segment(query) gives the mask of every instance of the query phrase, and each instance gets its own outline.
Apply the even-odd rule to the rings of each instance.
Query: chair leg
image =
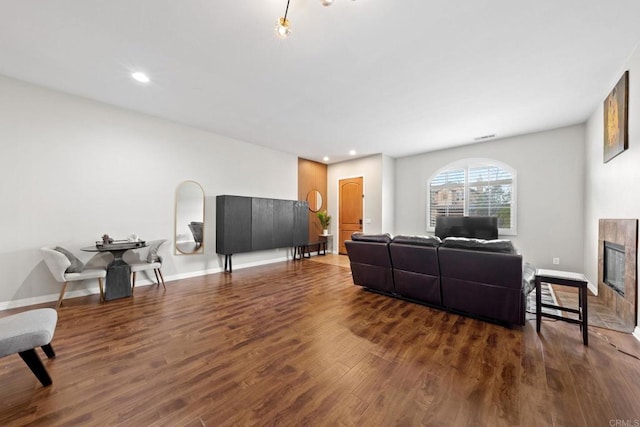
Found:
[[[159,275],[164,289],[166,290],[166,288],[163,276],[161,270],[162,269],[157,269],[157,272]]]
[[[98,278],[100,295],[100,302],[104,302],[104,291],[103,282],[102,278]]]
[[[160,280],[158,274],[157,269],[155,269],[153,270],[156,278],[156,285],[159,286],[160,284]]]
[[[68,284],[68,282],[64,282],[56,305],[56,308],[58,308],[62,305],[62,301]]]
[[[135,288],[135,286],[136,272],[133,272],[132,275],[132,296]]]
[[[42,362],[34,349],[30,349],[19,353],[20,356],[27,365],[38,379],[43,386],[48,386],[52,384],[52,380]]]
[[[52,359],[56,357],[55,351],[54,350],[50,343],[41,347],[42,349],[49,359]]]

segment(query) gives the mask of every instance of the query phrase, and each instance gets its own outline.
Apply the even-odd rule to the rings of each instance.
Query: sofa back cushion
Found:
[[[448,237],[443,240],[441,247],[450,248],[472,250],[487,252],[513,254],[517,253],[511,241],[502,239],[488,240],[470,238],[454,237]]]
[[[389,243],[393,240],[389,233],[379,234],[367,234],[359,232],[354,232],[351,237],[352,241],[372,242],[383,243]]]
[[[488,284],[488,285],[518,289],[522,288],[522,256],[518,254],[494,253],[484,251],[466,250],[455,248],[448,248],[443,245],[438,249],[438,254],[443,288],[445,284],[445,278],[451,278],[465,281]]]
[[[432,247],[436,247],[441,244],[441,240],[436,236],[430,236],[408,235],[396,235],[392,240],[393,243],[410,245]]]
[[[354,284],[389,293],[394,293],[394,284],[389,251],[389,244],[375,241],[369,241],[347,240],[345,244],[349,258]]]
[[[401,270],[430,275],[439,276],[440,274],[437,255],[437,248],[440,243],[440,238],[429,236],[406,236],[400,235],[395,237],[389,247],[392,263],[395,270]]]
[[[351,263],[356,263],[391,268],[391,263],[388,245],[387,243],[364,241],[352,241],[345,241],[348,256]]]

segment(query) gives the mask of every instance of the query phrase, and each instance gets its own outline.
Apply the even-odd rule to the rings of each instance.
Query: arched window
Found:
[[[450,164],[436,172],[428,181],[427,212],[427,231],[434,231],[437,216],[498,216],[499,235],[516,235],[516,171],[506,164],[490,159],[465,159]]]

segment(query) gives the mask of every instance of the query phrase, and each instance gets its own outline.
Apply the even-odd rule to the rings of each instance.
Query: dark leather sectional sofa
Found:
[[[372,235],[356,233],[346,242],[354,283],[369,289],[389,295],[500,323],[521,325],[525,324],[526,301],[527,295],[533,288],[534,269],[523,262],[522,256],[516,252],[509,240],[489,240],[449,237],[442,241],[436,236],[408,236],[400,235],[393,238],[388,234]]]

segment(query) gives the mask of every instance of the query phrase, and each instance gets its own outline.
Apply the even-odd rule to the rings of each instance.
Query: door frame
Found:
[[[366,196],[365,187],[366,180],[364,174],[356,174],[354,175],[342,176],[337,178],[335,183],[336,195],[336,213],[335,215],[337,219],[336,223],[337,223],[336,235],[333,238],[332,252],[339,255],[340,224],[340,220],[339,216],[340,210],[340,181],[347,179],[362,178],[362,189],[363,193],[362,202],[362,222],[362,232],[365,233],[366,217],[365,202]]]

